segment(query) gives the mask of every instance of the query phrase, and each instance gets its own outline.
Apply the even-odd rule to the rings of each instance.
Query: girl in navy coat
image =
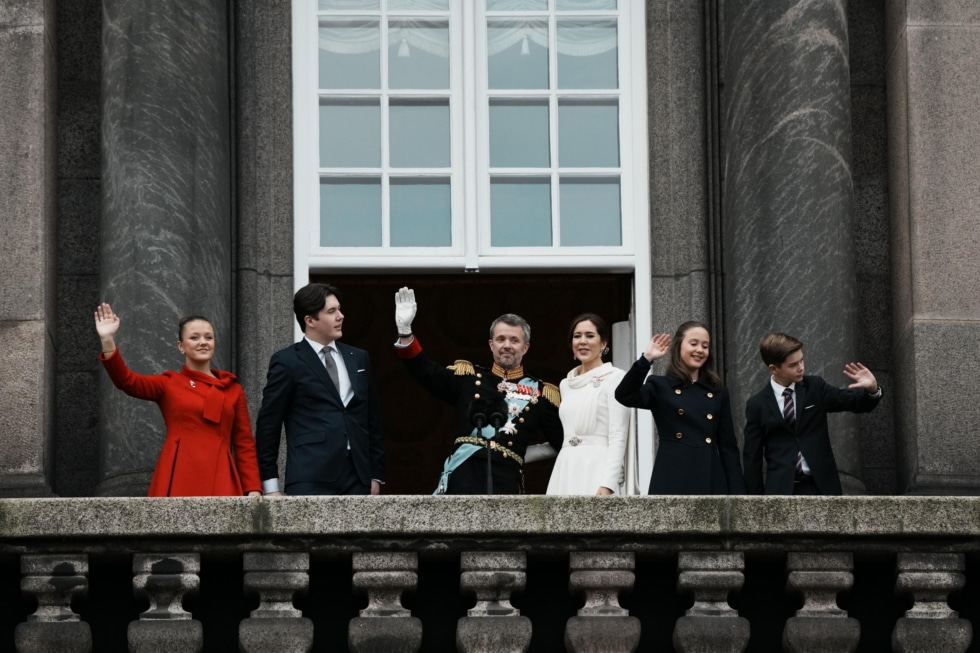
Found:
[[[710,336],[705,324],[689,320],[680,326],[672,339],[668,334],[658,334],[652,337],[647,348],[627,373],[616,390],[615,397],[624,406],[651,409],[659,435],[659,443],[649,490],[649,494],[743,494],[745,490],[739,458],[739,452],[734,430],[729,395],[714,368],[710,347]],[[648,375],[652,361],[663,357],[669,350],[670,358],[665,376]]]

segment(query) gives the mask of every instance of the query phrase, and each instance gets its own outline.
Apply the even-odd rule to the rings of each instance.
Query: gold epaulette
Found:
[[[542,394],[547,400],[557,407],[560,407],[561,400],[559,388],[551,383],[544,382]]]
[[[473,364],[465,360],[456,360],[454,364],[447,368],[454,371],[457,376],[474,375],[475,371]]]

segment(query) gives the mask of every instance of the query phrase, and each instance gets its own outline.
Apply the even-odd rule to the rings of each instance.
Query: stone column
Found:
[[[631,590],[634,584],[635,554],[611,552],[571,552],[569,563],[570,572],[569,585],[570,590],[584,597],[585,605],[566,623],[565,638],[566,649],[572,653],[628,653],[637,650],[641,632],[640,620],[630,616],[628,611],[619,605],[619,593],[625,590]]]
[[[128,644],[130,653],[196,653],[203,650],[203,627],[200,621],[193,620],[191,613],[184,610],[182,604],[184,597],[195,595],[199,588],[200,555],[196,553],[165,555],[155,554],[136,554],[133,559],[134,595],[150,600],[149,609],[141,614],[138,621],[130,622],[127,633]]]
[[[965,582],[965,560],[963,554],[898,553],[896,593],[911,597],[914,602],[912,608],[906,612],[904,617],[898,620],[892,634],[892,648],[895,653],[961,653],[967,650],[972,640],[972,624],[967,620],[958,618],[958,613],[949,607],[948,599],[950,592],[964,588]]]
[[[846,611],[840,609],[837,603],[838,592],[849,590],[853,585],[853,555],[849,553],[789,553],[787,563],[789,574],[786,588],[794,593],[802,594],[805,604],[788,620],[783,632],[783,646],[786,653],[812,653],[851,652],[856,650],[860,637],[860,623],[855,619],[848,617]]]
[[[25,555],[21,556],[22,592],[34,598],[38,604],[37,610],[15,628],[15,648],[18,653],[48,653],[52,651],[63,653],[87,653],[92,651],[92,637],[90,628],[71,608],[72,598],[85,596],[88,588],[88,559],[86,554],[73,555]]]
[[[275,650],[284,653],[306,653],[312,650],[314,630],[312,620],[302,617],[302,613],[293,606],[293,599],[298,594],[305,594],[309,586],[309,553],[257,553],[245,552],[244,557],[244,588],[248,594],[259,596],[260,604],[239,626],[240,649],[245,653],[262,653]]]
[[[353,586],[355,591],[366,592],[368,596],[368,607],[359,611],[360,617],[350,620],[348,643],[353,653],[415,653],[421,647],[422,631],[422,622],[401,605],[402,592],[416,589],[418,580],[416,571],[418,566],[417,553],[353,553]]]
[[[526,552],[464,552],[461,556],[461,590],[476,597],[476,605],[467,611],[467,616],[459,619],[456,634],[457,649],[461,653],[524,653],[529,649],[532,633],[531,621],[510,604],[512,592],[524,590],[526,582]]]
[[[980,347],[980,262],[975,234],[980,203],[980,126],[975,115],[980,98],[980,16],[975,3],[908,0],[885,3],[888,30],[887,61],[890,229],[896,398],[895,419],[900,491],[915,494],[977,494],[980,489],[980,458],[976,454],[975,437],[980,424],[980,404],[969,399],[980,393],[980,360],[974,354]]]
[[[57,172],[56,168],[55,27],[54,0],[22,0],[15,3],[0,3],[0,126],[0,255],[0,368],[10,371],[0,379],[0,394],[3,398],[0,422],[4,445],[0,450],[0,497],[51,496],[51,436],[54,420],[55,388],[56,277],[55,254]]]
[[[103,0],[103,216],[100,258],[103,296],[122,318],[117,341],[130,367],[143,374],[181,368],[183,361],[176,348],[179,317],[193,313],[207,316],[215,327],[218,346],[214,366],[234,370],[232,310],[232,253],[228,3],[220,0],[189,3],[178,0],[162,0],[149,4],[132,0]],[[144,495],[165,432],[157,406],[123,396],[104,376],[101,395],[102,443],[99,493],[105,495]]]
[[[726,272],[727,376],[737,417],[747,398],[762,388],[768,377],[758,352],[758,342],[771,331],[784,331],[804,341],[808,373],[820,375],[837,386],[849,383],[842,374],[844,364],[855,359],[856,321],[850,97],[846,0],[807,0],[795,2],[759,2],[755,0],[726,0],[725,5],[724,91],[722,106],[726,144],[722,166],[724,177],[723,205]],[[831,416],[830,434],[845,494],[862,494],[857,418],[847,412]]]
[[[740,552],[680,552],[678,562],[679,575],[677,587],[680,594],[693,595],[695,604],[676,623],[673,638],[674,645],[679,653],[739,653],[745,649],[749,641],[750,627],[748,620],[742,617],[728,604],[728,596],[733,591],[741,589],[744,582],[744,554]]]

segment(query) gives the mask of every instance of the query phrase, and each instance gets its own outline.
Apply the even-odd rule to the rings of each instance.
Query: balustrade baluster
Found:
[[[135,554],[133,558],[133,584],[135,596],[149,599],[150,605],[148,610],[140,614],[139,620],[130,622],[127,633],[130,653],[196,653],[203,650],[203,628],[201,622],[193,619],[191,614],[183,609],[183,599],[196,594],[199,588],[200,555],[196,553],[166,554]]]
[[[294,607],[293,602],[296,595],[305,594],[309,586],[309,553],[271,553],[245,552],[243,588],[250,595],[258,595],[260,603],[258,607],[250,613],[250,618],[241,621],[239,628],[239,638],[240,648],[243,653],[266,653],[271,650],[280,653],[306,653],[312,650],[314,631],[312,620],[302,617],[302,612]]]
[[[366,592],[368,596],[368,606],[360,611],[360,616],[351,620],[349,625],[348,642],[353,653],[415,653],[421,646],[422,622],[401,605],[402,592],[417,588],[417,572],[418,562],[416,553],[353,553],[353,586],[355,591]]]
[[[847,612],[839,608],[837,601],[838,593],[853,587],[853,555],[849,553],[789,553],[787,561],[788,576],[787,587],[789,591],[802,594],[805,604],[787,622],[783,632],[783,645],[786,653],[827,653],[855,651],[860,640],[860,623],[855,619],[849,618]]]
[[[456,642],[459,653],[524,653],[529,649],[532,633],[531,621],[510,604],[512,592],[524,590],[526,583],[526,552],[464,552],[461,556],[461,592],[475,596],[477,605],[467,611],[467,617],[460,618],[457,625]]]
[[[88,557],[84,554],[71,555],[22,555],[20,561],[22,578],[21,591],[37,600],[38,606],[35,612],[27,617],[27,622],[18,624],[15,630],[15,648],[18,653],[87,653],[92,651],[92,636],[89,624],[81,621],[79,615],[71,609],[72,598],[85,596],[88,588]]]
[[[632,589],[635,579],[635,555],[630,552],[571,552],[569,562],[570,571],[569,586],[572,591],[585,597],[585,605],[566,623],[565,638],[566,648],[572,653],[613,653],[635,651],[639,643],[641,628],[639,619],[629,616],[628,611],[619,605],[619,595],[621,591]]]
[[[958,613],[948,606],[948,597],[951,592],[962,588],[965,584],[965,562],[963,554],[927,553],[899,553],[897,559],[896,593],[911,597],[915,603],[897,622],[892,634],[892,648],[895,653],[960,653],[967,650],[972,640],[972,627],[969,621],[957,617]]]
[[[742,617],[728,604],[728,596],[733,591],[741,589],[744,582],[744,554],[740,552],[680,552],[678,560],[679,573],[677,587],[681,594],[694,595],[694,604],[676,623],[673,638],[674,645],[679,653],[739,653],[745,649],[749,641],[750,627],[748,620]]]

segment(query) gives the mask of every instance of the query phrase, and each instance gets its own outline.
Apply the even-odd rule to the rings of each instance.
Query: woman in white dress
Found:
[[[607,352],[610,339],[608,323],[597,315],[587,313],[574,318],[570,329],[569,338],[574,358],[580,362],[560,383],[561,401],[559,412],[564,430],[564,440],[547,488],[548,495],[606,495],[623,493],[624,469],[631,410],[616,401],[613,393],[626,373],[601,359]]]

